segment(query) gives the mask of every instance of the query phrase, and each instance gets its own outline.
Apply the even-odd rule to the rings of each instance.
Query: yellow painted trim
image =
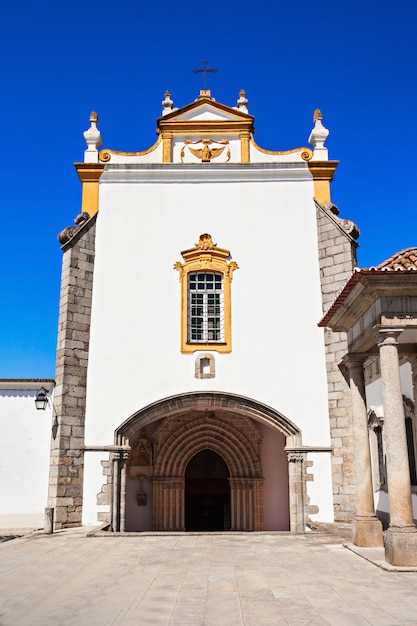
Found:
[[[111,155],[132,156],[143,156],[148,154],[154,151],[158,147],[162,140],[161,134],[159,135],[155,143],[149,148],[143,151],[135,152],[129,152],[119,151],[108,149],[104,149],[100,151],[99,156],[100,161],[105,163],[111,160]]]
[[[248,131],[241,131],[239,137],[240,135],[241,147],[241,161],[242,163],[246,163],[250,162],[250,132]]]
[[[285,151],[274,151],[265,149],[261,147],[257,144],[252,135],[251,142],[254,147],[261,152],[271,155],[286,155],[301,152],[301,158],[306,161],[312,160],[313,152],[310,148],[302,147]]]
[[[162,140],[162,163],[168,163],[172,162],[172,132],[164,130],[161,134]]]
[[[230,257],[230,253],[227,249],[218,248],[209,234],[202,234],[196,247],[180,252],[184,259],[184,263],[176,262],[173,268],[179,271],[179,277],[181,285],[181,329],[180,348],[182,353],[187,354],[204,350],[216,351],[220,353],[230,353],[232,348],[231,301],[231,284],[234,270],[239,267],[235,261],[227,262]],[[205,343],[188,341],[188,273],[196,271],[219,272],[223,274],[224,340],[220,342]]]
[[[314,196],[319,203],[323,206],[328,202],[331,202],[330,185],[338,165],[339,161],[331,160],[333,161],[309,161],[308,166],[313,176],[314,186]]]
[[[92,163],[76,162],[74,165],[82,185],[82,194],[81,213],[87,212],[92,217],[98,210],[99,188],[99,180],[104,169],[105,165],[101,163]]]
[[[251,131],[252,127],[251,123],[240,121],[232,122],[228,121],[208,120],[193,120],[189,121],[185,121],[177,122],[164,126],[161,131],[163,133],[168,131],[172,133],[173,136],[189,136],[202,135],[206,136],[209,134],[230,136],[231,135],[236,135],[241,131]]]

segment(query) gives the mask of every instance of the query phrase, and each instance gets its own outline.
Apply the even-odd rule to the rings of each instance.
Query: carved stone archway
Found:
[[[139,432],[145,427],[152,428],[154,462],[152,480],[152,529],[166,531],[185,530],[184,502],[185,473],[188,462],[200,451],[207,449],[219,454],[228,465],[231,500],[231,530],[258,531],[263,530],[263,481],[261,465],[261,436],[255,423],[260,422],[278,431],[285,436],[286,445],[291,448],[301,446],[301,433],[293,423],[273,408],[245,397],[219,392],[192,392],[163,399],[148,406],[135,413],[115,431],[115,441],[117,445],[136,441]],[[299,455],[296,469],[290,453],[289,468],[290,527],[292,531],[300,532],[304,531],[304,455]],[[120,498],[121,529],[123,524],[125,495],[123,491],[126,480],[121,475],[122,491]]]
[[[198,453],[206,449],[213,451],[224,459],[229,469],[230,476],[229,480],[231,496],[231,530],[262,530],[262,474],[260,460],[260,441],[259,434],[247,418],[229,415],[227,419],[212,415],[185,419],[182,425],[176,424],[175,430],[171,432],[172,426],[167,419],[156,432],[156,444],[153,486],[153,530],[185,530],[184,505],[185,470],[190,460]],[[157,442],[159,438],[164,441],[160,447]]]

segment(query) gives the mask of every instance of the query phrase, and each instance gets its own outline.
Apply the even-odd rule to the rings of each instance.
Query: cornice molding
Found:
[[[298,163],[278,163],[258,164],[254,163],[196,164],[107,164],[99,184],[134,182],[139,183],[150,183],[154,184],[171,182],[188,184],[190,183],[217,182],[221,183],[228,182],[244,183],[242,182],[309,181],[313,180],[306,162]]]

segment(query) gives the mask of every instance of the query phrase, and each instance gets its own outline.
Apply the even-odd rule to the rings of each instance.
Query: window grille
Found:
[[[224,341],[224,307],[223,274],[219,272],[193,272],[188,274],[188,341],[198,343],[207,343],[220,342]]]

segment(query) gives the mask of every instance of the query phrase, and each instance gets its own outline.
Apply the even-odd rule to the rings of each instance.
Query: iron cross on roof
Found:
[[[203,74],[204,82],[204,89],[207,89],[207,74],[210,73],[215,73],[217,72],[217,68],[210,68],[208,67],[208,63],[207,59],[202,61],[203,68],[193,70],[194,73],[201,73]]]

